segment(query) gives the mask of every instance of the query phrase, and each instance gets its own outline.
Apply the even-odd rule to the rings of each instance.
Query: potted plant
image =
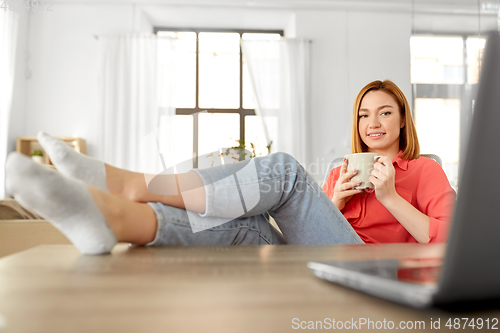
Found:
[[[31,158],[36,162],[42,164],[43,164],[43,157],[44,155],[42,150],[36,149],[34,150],[33,150],[31,154]]]
[[[238,144],[237,146],[229,147],[223,152],[219,154],[211,153],[204,157],[212,159],[211,166],[215,166],[215,160],[216,156],[221,157],[227,156],[233,162],[229,162],[229,164],[238,162],[253,158],[263,154],[257,154],[256,148],[254,144],[250,142],[246,142],[243,140],[235,140]],[[267,155],[269,155],[271,150],[272,141],[266,146],[267,150]],[[251,151],[245,147],[250,144]]]
[[[256,150],[256,148],[254,144],[250,142],[246,142],[243,140],[235,140],[239,144],[236,146],[230,147],[226,149],[225,154],[226,155],[236,160],[237,161],[241,161],[253,158],[258,156]],[[266,147],[268,151],[266,155],[269,155],[271,150],[272,140]],[[251,147],[252,151],[250,151],[245,147],[249,144]]]

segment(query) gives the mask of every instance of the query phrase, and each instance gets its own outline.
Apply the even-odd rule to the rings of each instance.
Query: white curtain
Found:
[[[248,67],[256,102],[256,113],[261,118],[264,130],[268,143],[272,141],[272,152],[286,152],[292,155],[301,163],[308,163],[308,124],[310,75],[310,41],[294,39],[282,39],[272,41],[242,40],[242,49],[245,62]]]
[[[17,13],[9,11],[2,11],[0,18],[0,198],[5,198],[5,161],[7,153],[8,135],[9,129],[8,127],[11,109],[13,92],[15,65],[15,56],[17,36],[18,22],[19,18]]]
[[[163,170],[160,155],[159,139],[167,140],[168,144],[162,143],[163,157],[168,161],[173,142],[168,139],[168,132],[160,130],[160,117],[164,120],[163,127],[171,127],[175,113],[174,102],[174,76],[173,72],[174,60],[175,40],[150,34],[99,36],[101,51],[101,69],[100,82],[101,104],[100,135],[101,159],[111,165],[133,171],[140,172],[157,173]]]

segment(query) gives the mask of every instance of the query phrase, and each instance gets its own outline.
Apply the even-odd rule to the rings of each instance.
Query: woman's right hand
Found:
[[[336,206],[339,210],[342,210],[347,202],[356,194],[364,191],[361,189],[354,189],[354,187],[359,186],[363,181],[351,181],[351,178],[355,176],[358,170],[347,171],[348,160],[344,158],[344,160],[340,170],[340,175],[338,180],[334,188],[334,193],[332,199],[332,201]]]

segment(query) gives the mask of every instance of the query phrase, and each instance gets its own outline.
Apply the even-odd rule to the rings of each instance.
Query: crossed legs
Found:
[[[146,202],[157,202],[177,208],[186,209],[186,202],[189,202],[189,209],[202,214],[205,210],[206,197],[203,182],[196,172],[192,172],[176,175],[162,175],[156,176],[153,188],[147,188],[144,174],[124,170],[105,164],[106,176],[106,185],[110,194],[89,186],[89,191],[112,229],[117,236],[118,241],[128,242],[140,245],[147,244],[154,239],[157,228],[156,214]],[[179,184],[182,184],[183,189],[187,188],[192,190],[185,192],[182,196]],[[160,194],[168,191],[169,195]],[[169,194],[174,192],[177,194]]]
[[[38,140],[50,157],[60,174],[34,163],[29,159],[17,153],[12,153],[6,162],[7,190],[21,203],[51,221],[84,253],[92,253],[108,252],[117,241],[143,245],[154,240],[157,229],[157,220],[155,212],[146,202],[158,202],[175,207],[185,209],[184,200],[189,199],[191,209],[202,213],[205,209],[205,197],[202,179],[194,172],[178,175],[162,175],[155,179],[156,194],[147,189],[144,175],[113,167],[93,158],[77,153],[60,140],[39,132]],[[178,185],[180,180],[184,186],[199,190],[191,191],[188,197],[182,196]],[[101,238],[95,233],[104,234],[98,246],[81,239],[90,233],[93,240]],[[87,225],[89,219],[95,221],[94,226]],[[65,222],[74,218],[73,224]],[[87,226],[91,230],[81,231]],[[80,206],[80,211],[74,208]]]
[[[106,179],[106,186],[110,193],[129,201],[142,203],[153,202],[159,202],[169,206],[184,209],[188,208],[193,211],[201,213],[205,212],[205,204],[206,200],[205,195],[204,184],[202,180],[195,171],[182,174],[159,175],[155,176],[151,175],[146,175],[117,168],[103,163],[105,167]],[[155,178],[149,184],[149,186],[146,185],[146,178],[150,179]],[[189,207],[185,206],[187,201]],[[87,157],[86,156],[79,154],[83,157]]]
[[[239,224],[250,228],[250,218],[268,212],[275,218],[288,244],[310,244],[363,243],[359,237],[328,197],[294,158],[287,154],[280,153],[253,159],[251,163],[240,163],[177,175],[158,175],[147,186],[144,175],[115,168],[95,159],[76,153],[61,141],[41,133],[38,138],[60,173],[38,165],[25,156],[15,153],[9,155],[6,165],[6,188],[20,203],[46,218],[62,231],[83,254],[97,254],[109,252],[117,241],[129,242],[135,244],[147,244],[154,240],[162,224],[158,222],[157,210],[153,210],[151,202],[162,203],[164,207],[169,207],[168,216],[178,207],[186,215],[186,210],[197,213],[208,213],[201,220],[201,226],[207,223],[210,230],[226,230],[223,226],[212,229],[212,226],[220,226],[218,218],[227,221],[237,220]],[[188,229],[182,237],[199,239]],[[192,222],[183,217],[184,226]],[[216,217],[217,225],[208,223]],[[253,172],[246,172],[247,167],[253,168]],[[264,226],[268,222],[259,220]]]

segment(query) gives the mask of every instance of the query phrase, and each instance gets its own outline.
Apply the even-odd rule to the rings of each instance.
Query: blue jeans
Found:
[[[158,228],[155,240],[147,245],[249,245],[272,244],[360,244],[364,243],[338,209],[302,166],[291,155],[284,153],[276,153],[234,164],[230,164],[206,169],[195,169],[204,182],[207,201],[205,214],[199,214],[157,203],[149,203],[155,212],[158,220]],[[281,230],[282,235],[268,222],[268,214],[272,216]]]

